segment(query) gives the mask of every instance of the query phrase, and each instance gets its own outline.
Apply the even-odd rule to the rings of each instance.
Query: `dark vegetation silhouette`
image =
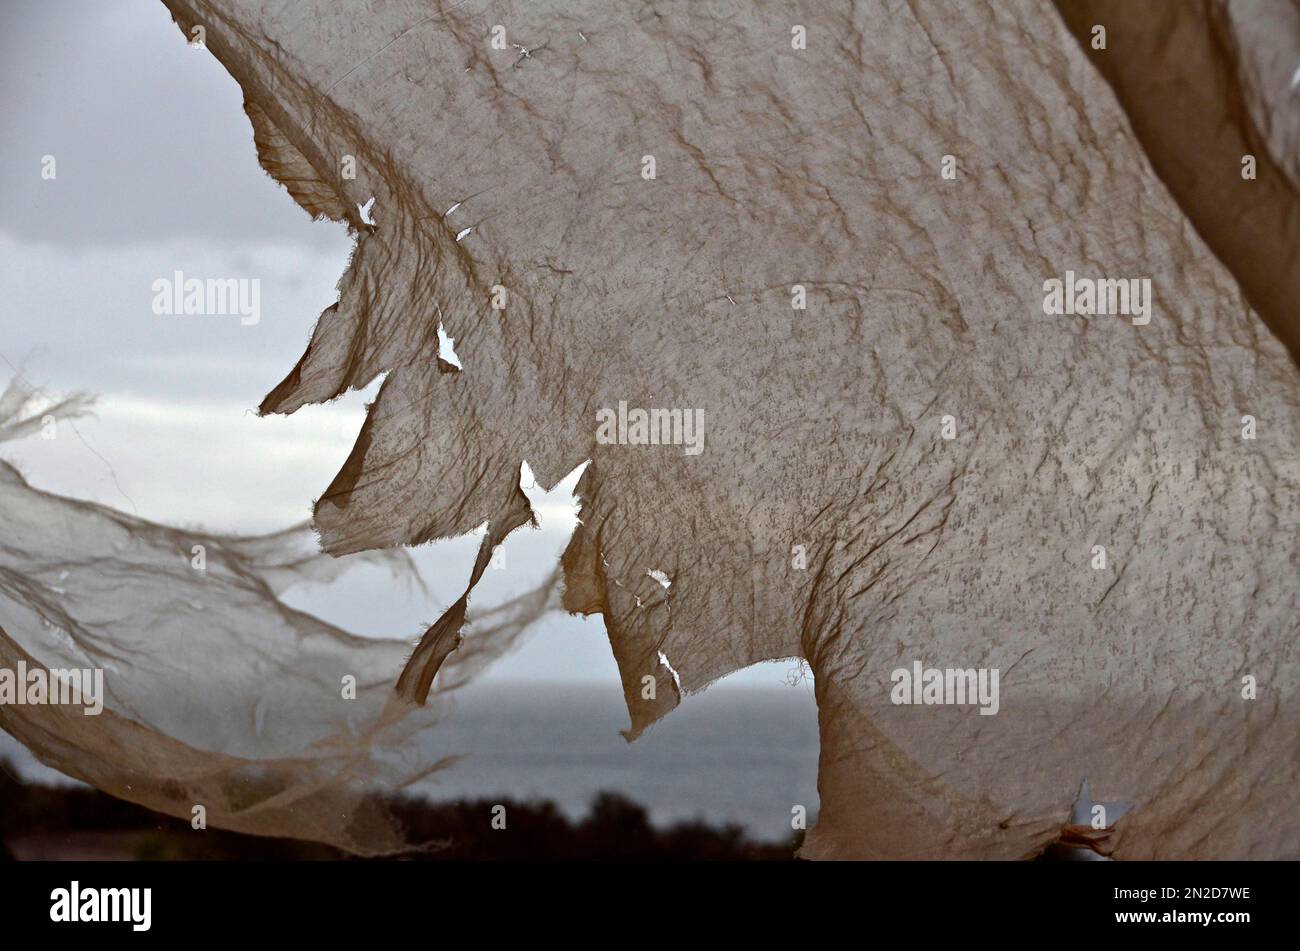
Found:
[[[574,822],[549,801],[474,800],[437,804],[415,797],[386,797],[386,805],[402,822],[411,841],[427,844],[401,857],[410,860],[583,860],[792,860],[802,832],[783,843],[754,842],[737,826],[713,826],[697,820],[656,828],[644,807],[617,793],[603,792],[595,797],[586,817]],[[251,836],[213,828],[194,830],[187,822],[120,800],[86,786],[52,786],[22,782],[4,760],[0,760],[0,860],[31,854],[35,857],[84,857],[88,851],[104,858],[159,860],[357,860],[328,845],[297,840]],[[507,830],[492,829],[492,806],[506,806]]]

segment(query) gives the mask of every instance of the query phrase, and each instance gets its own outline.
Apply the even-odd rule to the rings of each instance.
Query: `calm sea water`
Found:
[[[804,805],[810,819],[816,815],[817,723],[811,685],[752,687],[719,685],[690,699],[631,745],[619,734],[629,723],[619,690],[605,686],[496,683],[459,690],[453,715],[439,727],[439,752],[469,752],[457,766],[411,789],[434,800],[493,797],[550,800],[572,818],[583,816],[599,791],[619,791],[647,808],[656,825],[697,818],[716,824],[741,824],[753,839],[774,840],[789,836],[792,806]],[[0,757],[7,756],[28,779],[47,781],[58,776],[40,765],[7,734],[0,733]]]
[[[657,824],[692,818],[740,824],[755,838],[774,839],[789,835],[792,805],[804,805],[811,817],[816,814],[817,725],[811,686],[759,688],[721,686],[692,697],[631,745],[619,735],[629,722],[619,690],[592,686],[511,688],[494,685],[464,694],[447,726],[447,747],[477,750],[444,780],[420,789],[434,799],[494,794],[551,799],[572,816],[584,814],[593,795],[602,790],[620,791],[647,807]]]

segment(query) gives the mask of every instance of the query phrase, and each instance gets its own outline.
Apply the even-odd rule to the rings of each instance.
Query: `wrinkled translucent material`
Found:
[[[1229,17],[1243,42],[1295,12],[1288,4],[1154,4],[1159,44],[1119,4],[1048,2],[720,3],[279,3],[166,0],[183,30],[203,24],[209,49],[243,87],[262,163],[310,213],[348,222],[360,235],[354,256],[299,363],[264,400],[263,412],[291,412],[387,375],[351,457],[314,510],[324,549],[343,556],[491,527],[465,597],[431,628],[404,669],[396,648],[370,647],[368,676],[393,678],[404,701],[423,701],[441,665],[454,664],[469,597],[494,543],[528,517],[516,483],[521,458],[550,486],[585,460],[582,520],[562,562],[565,607],[604,615],[636,736],[689,693],[757,660],[804,656],[815,673],[821,732],[821,814],[802,851],[806,857],[1027,857],[1061,838],[1084,780],[1097,800],[1131,806],[1111,829],[1068,833],[1123,858],[1300,856],[1295,538],[1300,377],[1285,345],[1294,339],[1298,210],[1285,144],[1293,140],[1281,117],[1274,78],[1260,85],[1206,37]],[[1043,314],[1043,284],[1066,273],[1152,280],[1152,321]],[[891,703],[891,670],[924,665],[1001,670],[1000,711]],[[618,404],[703,410],[706,449],[598,444],[595,412]],[[1185,124],[1206,121],[1225,137],[1190,152],[1158,111],[1177,108],[1187,89]],[[1196,75],[1154,104],[1136,77],[1177,71],[1191,54],[1207,56]],[[438,323],[455,339],[463,371],[438,363]],[[1259,144],[1261,176],[1242,179],[1238,142]],[[1108,55],[1088,48],[1091,25],[1110,18]],[[1256,440],[1240,438],[1245,414],[1259,421]],[[374,197],[372,227],[356,209]],[[492,48],[497,23],[511,46]]]
[[[368,553],[337,559],[319,552],[308,526],[261,537],[216,536],[157,525],[96,504],[43,493],[27,484],[15,468],[0,461],[0,668],[103,669],[103,713],[86,716],[83,705],[0,705],[0,724],[50,766],[127,799],[190,820],[201,805],[208,823],[247,832],[312,838],[360,852],[392,851],[408,844],[375,794],[394,793],[445,764],[426,761],[428,744],[419,742],[446,709],[440,696],[420,711],[393,700],[390,681],[410,650],[402,641],[358,637],[288,606],[278,596],[293,583],[326,581],[363,561],[391,568],[395,579],[419,580],[405,552]],[[449,663],[442,686],[449,691],[509,645],[522,628],[514,618],[538,613],[534,602],[510,602],[476,619],[474,639]],[[52,404],[19,379],[0,394],[0,438],[29,431],[47,416],[67,419],[85,407],[82,396]],[[347,676],[355,678],[354,700],[344,696]]]

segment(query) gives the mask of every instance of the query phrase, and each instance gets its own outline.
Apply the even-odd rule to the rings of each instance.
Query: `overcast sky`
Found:
[[[264,532],[302,521],[349,453],[373,389],[286,417],[256,418],[254,408],[295,363],[321,310],[332,302],[352,244],[343,225],[312,221],[259,166],[238,86],[209,53],[189,48],[165,8],[154,0],[6,0],[0,7],[0,78],[8,95],[0,120],[0,381],[20,367],[29,381],[58,391],[89,390],[100,396],[95,417],[60,426],[56,440],[29,439],[0,449],[37,487],[99,502],[158,521],[223,531]],[[359,570],[334,591],[292,591],[294,604],[365,634],[413,637],[462,591],[478,541],[466,538],[424,547],[417,554],[435,596],[432,604],[377,571]],[[488,676],[494,680],[619,682],[600,619],[559,619],[542,625],[517,653],[498,664]],[[261,321],[246,327],[235,317],[167,317],[154,314],[152,283],[178,270],[192,277],[257,277],[261,288]],[[506,573],[546,571],[566,542],[562,518],[557,530],[514,541],[506,553]],[[778,685],[790,665],[777,663],[734,674],[727,683]],[[488,572],[483,597],[508,585],[505,576]],[[42,179],[44,156],[54,156],[56,178]]]

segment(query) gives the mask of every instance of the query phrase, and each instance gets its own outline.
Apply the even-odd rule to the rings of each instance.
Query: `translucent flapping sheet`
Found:
[[[820,813],[804,857],[1021,858],[1066,837],[1124,858],[1300,856],[1300,655],[1295,598],[1300,379],[1293,359],[1298,253],[1293,131],[1274,72],[1293,50],[1268,25],[1295,21],[1292,4],[1154,3],[1164,42],[1150,41],[1119,4],[1050,2],[722,3],[246,2],[165,0],[188,39],[195,31],[243,88],[261,162],[309,213],[349,222],[359,236],[354,256],[299,363],[263,401],[263,413],[289,413],[387,375],[351,457],[315,507],[324,550],[344,556],[490,528],[467,591],[407,659],[404,645],[360,645],[280,611],[232,562],[225,622],[209,605],[187,648],[211,655],[236,695],[255,672],[223,646],[249,633],[235,611],[276,612],[296,647],[275,658],[307,684],[341,652],[396,689],[399,731],[424,725],[437,672],[455,664],[474,585],[496,543],[529,516],[517,484],[520,459],[550,486],[583,462],[582,521],[562,561],[564,607],[603,615],[621,674],[634,737],[690,693],[758,660],[804,656],[815,673],[821,732]],[[160,703],[129,769],[78,721],[18,722],[20,738],[49,758],[99,762],[89,780],[115,793],[147,780],[161,809],[166,776],[243,769],[233,736],[201,753],[183,743],[183,706]],[[327,759],[273,761],[274,794],[256,818],[227,808],[232,826],[299,835],[332,793]],[[897,678],[919,668],[997,673],[995,701],[933,704]],[[163,690],[175,655],[110,628],[99,648],[145,669],[139,689]],[[97,509],[75,507],[112,544],[155,546],[183,568],[175,542]],[[1204,53],[1185,98],[1138,82]],[[5,626],[30,637],[39,590],[25,587],[6,604]],[[353,821],[317,836],[382,849],[393,844]],[[1077,800],[1084,781],[1099,804],[1121,804],[1098,826],[1079,822]],[[1203,150],[1169,138],[1199,120],[1222,133]],[[318,698],[286,695],[284,715],[309,724]],[[454,338],[462,370],[439,360],[438,327]],[[1109,310],[1083,292],[1105,280],[1114,283]],[[648,439],[637,413],[663,422]],[[370,756],[368,736],[346,755]]]

